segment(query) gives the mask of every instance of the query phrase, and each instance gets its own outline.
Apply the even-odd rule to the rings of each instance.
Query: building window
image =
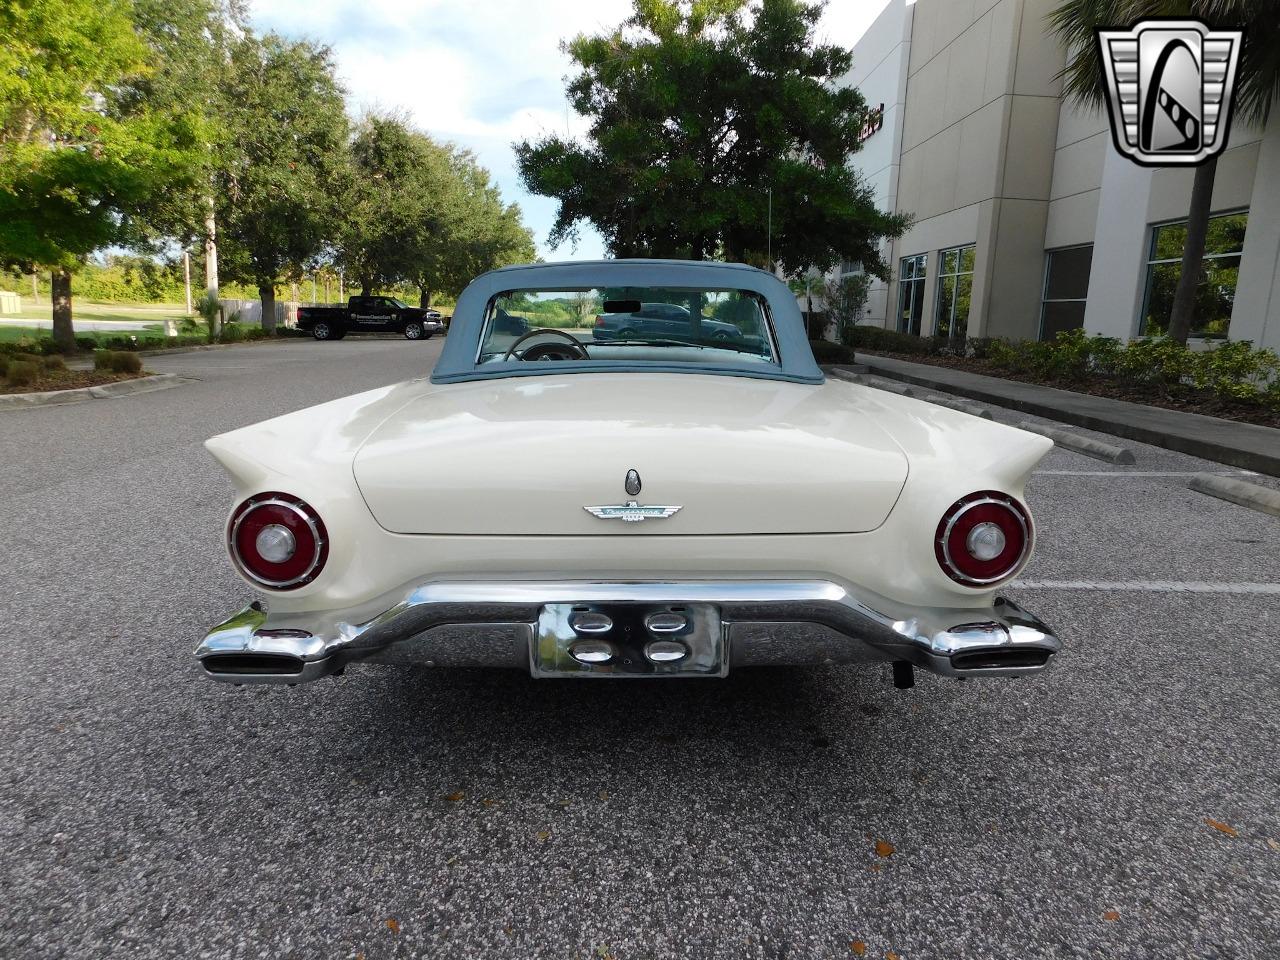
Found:
[[[927,255],[921,254],[901,259],[899,275],[899,312],[898,331],[914,335],[920,335],[923,310]]]
[[[975,255],[975,245],[968,245],[941,251],[939,255],[939,274],[934,329],[935,336],[963,342],[967,332],[967,321],[970,309]]]
[[[1091,266],[1093,244],[1047,251],[1046,267],[1040,328],[1040,340],[1053,340],[1058,333],[1083,327]]]
[[[1209,336],[1226,336],[1235,297],[1240,261],[1247,224],[1247,211],[1213,216],[1209,221],[1202,267],[1202,276],[1196,293],[1192,335]],[[1147,269],[1144,303],[1139,332],[1143,335],[1161,335],[1166,331],[1179,278],[1186,236],[1186,221],[1154,226]]]

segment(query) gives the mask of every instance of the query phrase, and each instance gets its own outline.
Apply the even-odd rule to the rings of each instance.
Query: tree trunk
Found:
[[[212,196],[205,199],[205,284],[206,292],[216,297],[219,293],[218,255],[216,237],[216,220]]]
[[[361,296],[366,297],[372,296],[373,292],[373,283],[371,279],[366,279],[362,278],[360,282],[361,284]]]
[[[53,339],[64,352],[71,353],[76,350],[72,318],[72,295],[70,270],[64,267],[58,267],[53,270],[51,275],[52,325]]]
[[[1185,345],[1194,319],[1196,293],[1203,271],[1203,261],[1217,161],[1215,157],[1197,166],[1194,176],[1185,244],[1180,274],[1173,301],[1167,334],[1170,339]]]
[[[274,331],[276,324],[275,305],[276,301],[274,284],[259,285],[259,290],[261,305],[261,325],[263,330],[269,332]]]
[[[420,296],[420,307],[426,309],[430,307],[431,292],[429,288],[425,286],[419,286]]]

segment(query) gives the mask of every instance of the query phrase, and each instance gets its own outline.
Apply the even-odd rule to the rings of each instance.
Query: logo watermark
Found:
[[[1143,20],[1128,30],[1102,29],[1097,33],[1108,93],[1107,101],[1114,144],[1123,155],[1144,166],[1198,165],[1224,150],[1230,122],[1233,92],[1243,34],[1241,30],[1212,30],[1202,21],[1182,19]]]

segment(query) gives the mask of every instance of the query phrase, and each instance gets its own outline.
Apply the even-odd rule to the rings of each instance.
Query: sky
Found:
[[[251,20],[259,32],[274,31],[290,37],[312,39],[332,47],[353,116],[367,109],[404,111],[417,127],[438,139],[470,149],[490,171],[507,201],[519,202],[537,243],[539,254],[549,260],[598,258],[604,254],[600,236],[587,226],[581,229],[577,246],[548,247],[547,238],[557,210],[555,200],[530,195],[521,187],[511,143],[550,132],[582,136],[587,124],[568,108],[563,81],[573,67],[559,43],[580,33],[595,33],[613,28],[630,14],[631,0],[334,0],[253,0]],[[888,0],[830,0],[823,17],[821,39],[851,47],[883,8]]]

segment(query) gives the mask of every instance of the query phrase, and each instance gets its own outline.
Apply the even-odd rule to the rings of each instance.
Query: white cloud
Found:
[[[314,39],[333,47],[339,74],[356,112],[371,107],[406,110],[416,125],[438,138],[472,150],[493,175],[507,199],[520,202],[543,255],[551,259],[597,257],[604,247],[594,230],[584,229],[577,249],[548,250],[545,240],[555,216],[556,202],[527,194],[520,185],[511,143],[549,131],[581,134],[586,124],[567,107],[563,84],[572,67],[559,44],[577,34],[607,30],[629,16],[631,0],[470,0],[256,0],[251,16],[258,29]],[[824,38],[850,47],[884,6],[885,0],[832,0],[824,16]]]

